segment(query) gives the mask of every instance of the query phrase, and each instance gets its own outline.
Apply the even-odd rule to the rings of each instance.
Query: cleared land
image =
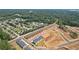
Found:
[[[77,49],[75,50],[79,49],[79,40],[78,42],[79,38],[79,33],[78,36],[78,37],[74,39],[70,36],[70,32],[72,31],[78,33],[78,29],[79,28],[69,27],[67,25],[67,29],[66,30],[68,31],[64,31],[64,30],[58,27],[60,26],[56,24],[52,24],[50,25],[45,27],[32,32],[21,36],[29,45],[31,49],[35,50],[36,48],[36,50],[39,49],[41,50],[46,49],[55,50],[53,49],[62,50]],[[16,39],[14,40],[11,42],[10,42],[12,46],[13,44],[13,47],[17,48],[19,50],[23,48],[20,48],[16,42]]]

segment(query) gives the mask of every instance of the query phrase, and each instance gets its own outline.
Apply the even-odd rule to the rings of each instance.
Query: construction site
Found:
[[[78,27],[76,28],[77,27],[65,26],[65,28],[60,28],[59,25],[58,25],[54,23],[55,24],[51,24],[42,28],[36,30],[32,32],[26,34],[18,37],[14,39],[9,42],[11,45],[11,46],[16,48],[16,50],[79,50],[79,28]]]

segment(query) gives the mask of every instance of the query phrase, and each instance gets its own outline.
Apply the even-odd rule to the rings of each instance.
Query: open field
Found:
[[[62,46],[66,47],[67,46],[67,47],[70,47],[68,49],[79,49],[78,46],[75,46],[75,45],[78,45],[78,43],[76,44],[76,43],[73,43],[71,44],[71,42],[75,42],[76,41],[79,40],[79,34],[78,37],[76,39],[72,39],[71,36],[69,35],[70,32],[67,31],[66,33],[66,32],[59,28],[59,26],[57,24],[51,24],[51,25],[45,27],[30,33],[20,36],[24,38],[24,41],[28,42],[29,46],[32,46],[30,48],[34,49],[34,50],[39,50],[40,49],[41,50],[45,49],[48,50],[49,48],[51,50],[57,49],[58,50],[62,49],[62,50],[67,48],[63,48]],[[11,45],[13,45],[15,47],[20,50],[20,48],[17,46],[16,40],[12,42],[11,42]],[[72,30],[70,28],[74,28],[74,27],[70,27],[70,28],[68,28],[67,30]],[[34,41],[37,37],[39,40],[38,41]],[[77,31],[79,31],[77,30]],[[65,45],[67,45],[65,46]],[[75,30],[76,31],[76,30]],[[41,38],[40,37],[41,37]],[[40,39],[39,38],[40,38]]]

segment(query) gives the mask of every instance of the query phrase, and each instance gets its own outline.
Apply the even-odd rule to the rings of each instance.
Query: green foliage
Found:
[[[60,29],[64,30],[66,32],[67,31],[67,27],[64,25],[62,20],[58,20],[57,24],[58,24]]]
[[[6,50],[11,49],[10,45],[9,45],[7,40],[0,40],[0,50]]]
[[[10,40],[11,39],[9,35],[6,33],[2,31],[4,30],[0,29],[0,39],[3,40]]]
[[[76,39],[78,36],[79,35],[75,32],[70,32],[70,36],[74,39]]]
[[[10,36],[6,33],[2,31],[4,30],[0,29],[0,50],[5,50],[14,49],[12,48],[11,48],[9,43],[7,42],[10,40]]]
[[[64,25],[59,25],[59,28],[66,32],[67,31],[67,27]]]
[[[49,24],[54,23],[56,18],[60,21],[63,22],[64,25],[77,26],[79,26],[79,11],[69,11],[72,9],[66,9],[68,10],[62,9],[56,9],[58,10],[54,9],[50,9],[46,10],[48,9],[40,10],[41,9],[35,10],[36,9],[30,11],[34,11],[31,13],[29,13],[29,10],[23,9],[18,9],[20,10],[16,9],[15,10],[9,9],[11,10],[0,10],[0,20],[3,21],[4,19],[4,21],[8,19],[12,19],[19,18],[25,19],[27,20],[23,23],[32,22],[32,21],[35,22],[41,22]],[[14,14],[21,14],[21,16],[18,16]],[[2,16],[2,17],[1,18],[1,16]]]

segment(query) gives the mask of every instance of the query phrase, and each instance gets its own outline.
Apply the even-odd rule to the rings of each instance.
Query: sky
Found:
[[[79,7],[79,0],[0,0],[0,9],[78,9]]]

